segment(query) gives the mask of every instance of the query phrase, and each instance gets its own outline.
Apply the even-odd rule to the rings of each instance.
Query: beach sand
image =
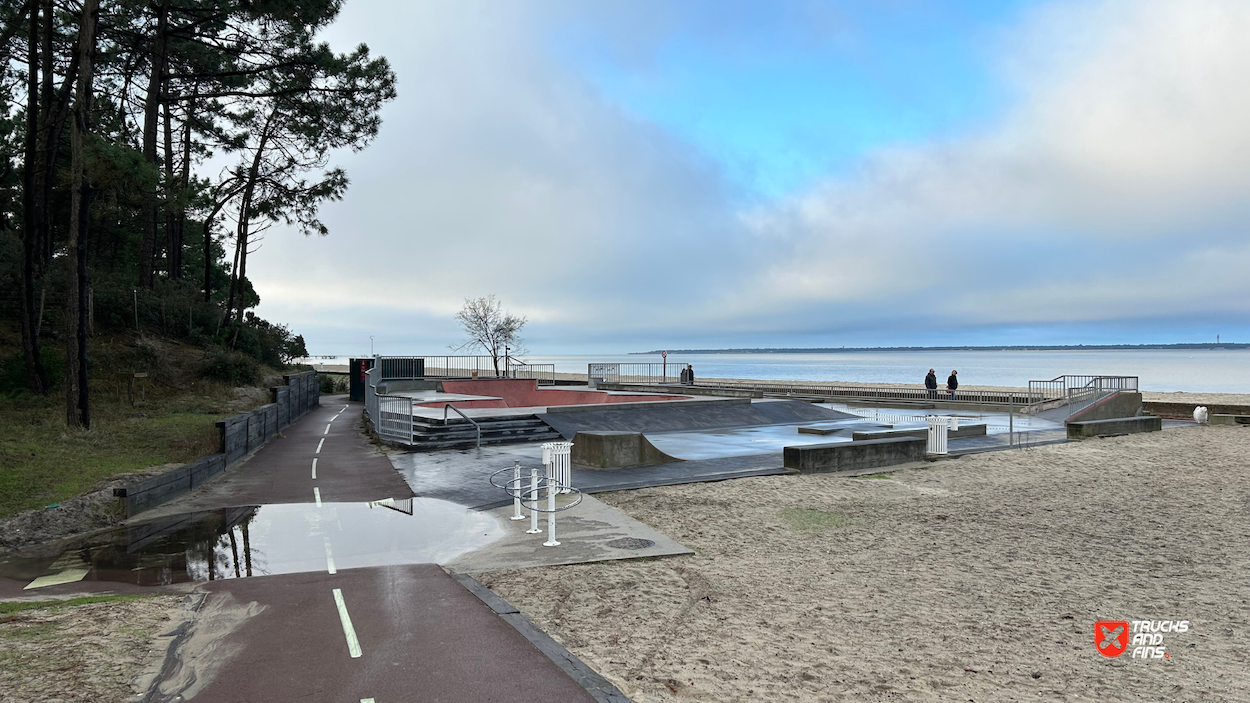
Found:
[[[938,701],[1063,700],[1083,701],[1250,700],[1250,428],[1196,427],[966,457],[897,472],[884,479],[817,475],[766,477],[621,492],[597,496],[696,550],[694,556],[645,561],[625,561],[480,574],[480,579],[638,701]],[[1189,632],[1165,636],[1167,659],[1104,658],[1094,647],[1094,620],[1189,620]]]

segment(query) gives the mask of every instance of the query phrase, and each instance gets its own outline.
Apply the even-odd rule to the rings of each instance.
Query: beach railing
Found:
[[[489,355],[439,356],[378,357],[376,365],[381,368],[379,381],[424,379],[429,378],[452,379],[489,378],[506,378],[536,380],[539,385],[555,385],[555,364],[530,364],[511,356],[495,358]]]
[[[1139,391],[1139,377],[1133,376],[1098,375],[1062,375],[1054,379],[1029,381],[1029,393],[1032,403],[1063,400],[1069,404],[1088,401],[1093,396],[1095,403],[1098,398],[1117,391]]]
[[[588,363],[587,377],[588,383],[598,378],[607,383],[648,384],[663,384],[680,383],[680,374],[687,364],[680,362],[629,362],[623,363],[612,362],[608,363]]]
[[[1005,390],[958,390],[952,393],[943,388],[932,390],[916,386],[877,386],[826,384],[806,382],[727,381],[712,379],[698,379],[695,384],[701,387],[756,391],[769,396],[777,396],[826,399],[830,401],[889,401],[921,404],[938,401],[978,404],[1010,405],[1025,406],[1030,403],[1030,396],[1024,392]]]

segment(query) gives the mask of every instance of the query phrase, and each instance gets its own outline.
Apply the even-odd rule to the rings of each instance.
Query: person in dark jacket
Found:
[[[695,381],[695,375],[692,366],[688,364],[686,370],[687,377],[687,381],[688,385],[694,385]]]
[[[689,376],[687,368],[681,368],[679,376],[680,384],[685,385],[689,385]]]
[[[927,395],[931,399],[936,398],[937,380],[935,370],[931,368],[925,378],[925,386],[928,391]]]
[[[955,392],[958,387],[957,371],[953,369],[947,381],[947,389],[952,400],[954,399]]]

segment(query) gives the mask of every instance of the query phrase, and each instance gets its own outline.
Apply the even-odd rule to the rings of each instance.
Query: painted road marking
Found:
[[[375,703],[375,699],[373,698],[364,698],[366,699],[361,699],[361,703]]]
[[[321,450],[325,440],[323,437],[319,442],[318,446],[315,452],[315,453],[319,454]]]
[[[314,494],[316,505],[317,507],[321,507],[322,503],[320,493],[318,487],[314,487]]]
[[[324,432],[322,433],[327,436],[329,432],[331,427],[331,424],[327,424]]]
[[[336,566],[331,552],[331,548],[327,538],[324,542],[327,562],[328,569],[328,573],[332,575],[336,573]]]
[[[335,588],[333,593],[347,642],[350,655],[353,658],[359,658],[362,654],[358,640],[345,605],[341,589]]]
[[[315,480],[317,477],[317,465],[318,459],[314,458],[312,461],[311,478]]]

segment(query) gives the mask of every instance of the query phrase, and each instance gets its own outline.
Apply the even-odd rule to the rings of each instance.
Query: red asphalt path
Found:
[[[201,611],[228,595],[240,604],[257,603],[264,609],[227,636],[218,651],[234,652],[193,700],[199,702],[304,701],[391,701],[472,702],[533,700],[556,701],[594,701],[591,696],[524,636],[435,564],[418,564],[256,577],[210,582]],[[324,397],[320,408],[309,413],[240,466],[176,504],[186,511],[233,506],[314,501],[316,487],[322,502],[345,502],[409,497],[413,493],[384,456],[365,439],[360,427],[360,404]],[[316,458],[316,479],[311,471]]]

